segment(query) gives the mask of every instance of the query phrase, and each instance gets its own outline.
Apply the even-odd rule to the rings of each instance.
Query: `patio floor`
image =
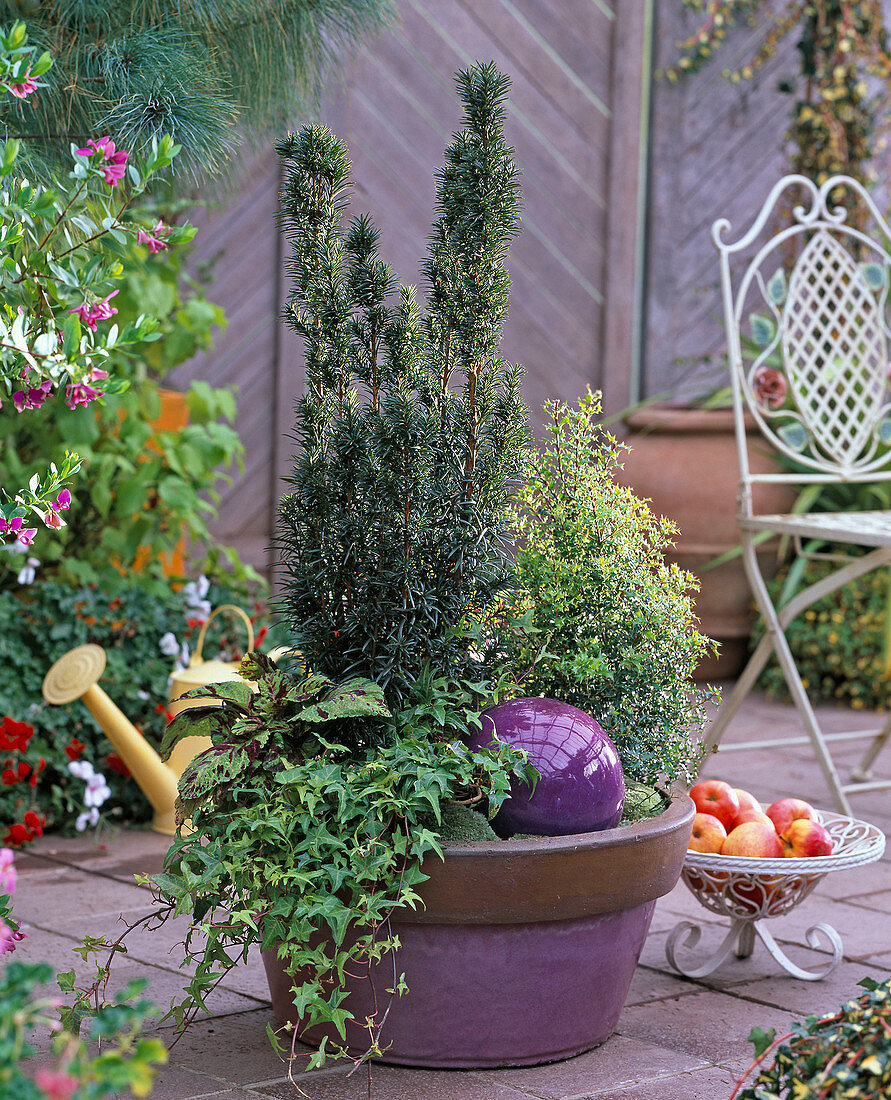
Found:
[[[751,1060],[750,1029],[757,1025],[786,1031],[792,1019],[831,1009],[860,991],[855,984],[867,974],[883,981],[891,976],[891,852],[878,863],[828,876],[796,911],[771,923],[775,937],[794,960],[804,967],[819,965],[827,956],[804,945],[806,929],[819,922],[829,922],[843,937],[845,958],[832,975],[819,982],[798,981],[784,974],[758,941],[749,960],[730,959],[708,979],[692,980],[677,976],[666,963],[665,939],[679,919],[693,919],[705,926],[697,955],[718,944],[725,926],[721,918],[700,907],[682,884],[658,903],[649,937],[615,1036],[598,1049],[564,1062],[532,1068],[471,1071],[429,1071],[374,1065],[371,1094],[365,1068],[347,1077],[349,1068],[338,1064],[299,1078],[303,1090],[316,1100],[500,1100],[726,1100]],[[18,858],[19,877],[15,914],[29,934],[16,953],[22,960],[47,960],[57,969],[82,968],[73,950],[83,936],[115,933],[121,915],[132,920],[150,909],[147,891],[133,884],[133,873],[160,870],[166,839],[150,832],[126,831],[100,849],[85,838],[46,837]],[[266,1027],[273,1019],[259,957],[236,971],[208,999],[212,1015],[197,1022],[170,1053],[170,1061],[157,1078],[152,1100],[289,1098],[297,1095],[266,1039]],[[765,802],[791,794],[830,808],[820,772],[806,745],[792,749],[723,753],[709,761],[703,773],[747,787]],[[149,996],[165,1007],[180,988],[176,952],[177,932],[170,925],[161,932],[137,934],[111,985],[115,990],[137,975],[149,977]],[[794,710],[753,695],[732,725],[726,741],[778,736],[799,730]],[[890,831],[891,793],[884,791],[853,796],[854,814]],[[829,729],[871,728],[876,717],[829,708],[823,711]],[[833,750],[842,772],[857,759],[862,743],[843,742]],[[891,776],[891,752],[886,751],[874,770],[879,777]]]

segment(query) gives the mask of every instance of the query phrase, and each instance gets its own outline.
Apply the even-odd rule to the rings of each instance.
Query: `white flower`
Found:
[[[191,608],[202,608],[205,604],[205,598],[209,590],[210,583],[207,577],[202,574],[196,581],[187,583],[182,590],[184,600],[187,606]]]
[[[150,694],[146,691],[141,689],[136,692],[138,698],[144,701],[146,701],[150,698]]]
[[[94,772],[87,780],[87,788],[84,797],[84,803],[86,807],[91,807],[95,808],[100,806],[110,797],[111,793],[103,774]]]
[[[37,568],[40,564],[40,560],[32,557],[28,557],[25,565],[18,574],[17,579],[18,584],[23,585],[29,585],[34,582]]]
[[[92,764],[85,760],[76,760],[69,763],[68,768],[69,772],[76,777],[88,782],[95,774]]]
[[[94,826],[98,824],[99,818],[99,810],[94,806],[93,808],[80,814],[76,820],[75,827],[78,832],[83,832],[86,828],[88,824]]]
[[[158,645],[161,652],[167,656],[175,656],[179,651],[179,643],[174,633],[169,631],[160,638]]]

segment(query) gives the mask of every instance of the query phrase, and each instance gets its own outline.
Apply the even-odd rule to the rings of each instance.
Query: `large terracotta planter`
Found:
[[[740,556],[715,568],[705,569],[707,563],[740,543],[737,521],[737,497],[740,478],[732,410],[656,406],[633,413],[626,422],[630,430],[624,441],[633,449],[624,456],[624,471],[619,471],[618,479],[651,503],[654,511],[674,521],[680,532],[670,559],[697,576],[701,586],[694,603],[703,633],[721,643],[718,658],[706,658],[698,667],[695,679],[704,681],[731,678],[739,675],[747,658],[748,644],[755,612]],[[771,513],[788,511],[797,495],[792,487],[783,485],[755,486],[755,510]],[[779,467],[767,444],[757,440],[749,455],[752,472],[776,472]],[[764,544],[759,553],[764,574],[769,577],[776,571],[776,541]]]
[[[443,863],[431,856],[423,866],[430,879],[419,888],[424,905],[416,911],[399,910],[390,923],[401,944],[396,957],[396,973],[404,973],[410,992],[391,1001],[381,1037],[385,1060],[404,1065],[463,1068],[537,1064],[571,1056],[601,1044],[615,1029],[649,926],[656,900],[671,890],[680,876],[694,815],[693,802],[684,794],[677,794],[664,814],[637,825],[566,837],[448,844]],[[274,1009],[280,1020],[298,1023],[284,969],[272,951],[263,953]],[[350,1007],[359,1020],[374,1011],[368,981],[359,979],[350,983]],[[384,959],[374,978],[378,999],[393,982],[393,957]],[[365,1030],[348,1027],[347,1039],[358,1053],[368,1047]],[[315,1028],[303,1037],[317,1042],[326,1032]]]

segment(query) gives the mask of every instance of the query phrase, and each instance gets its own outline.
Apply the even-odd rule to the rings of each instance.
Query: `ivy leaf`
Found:
[[[754,1045],[756,1058],[760,1058],[771,1045],[776,1037],[776,1033],[775,1029],[769,1029],[765,1030],[759,1027],[755,1027],[751,1031],[748,1037],[748,1041]]]

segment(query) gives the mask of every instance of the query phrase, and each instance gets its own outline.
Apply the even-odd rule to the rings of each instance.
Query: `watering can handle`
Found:
[[[212,611],[202,626],[198,638],[196,648],[192,657],[192,662],[196,663],[202,660],[202,651],[206,633],[212,619],[221,612],[230,611],[241,617],[246,627],[248,634],[248,646],[246,652],[251,653],[254,648],[254,633],[252,624],[247,614],[239,607],[227,604],[219,606]]]

